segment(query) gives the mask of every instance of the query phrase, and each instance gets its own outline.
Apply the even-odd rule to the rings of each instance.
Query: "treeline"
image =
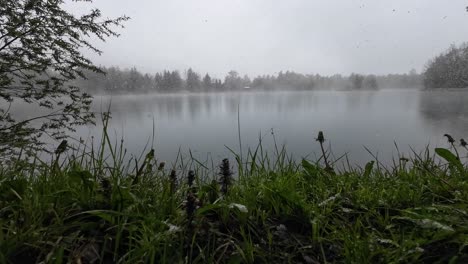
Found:
[[[91,93],[128,93],[151,92],[177,92],[182,91],[199,92],[254,90],[319,90],[323,89],[336,90],[377,90],[383,88],[421,88],[421,76],[413,70],[408,74],[396,74],[379,76],[371,75],[352,74],[348,76],[339,75],[323,76],[316,74],[303,74],[290,71],[280,72],[275,75],[266,75],[258,76],[252,79],[248,75],[241,76],[237,71],[231,71],[222,79],[215,78],[207,74],[201,75],[190,68],[182,73],[177,70],[158,72],[153,75],[140,73],[136,68],[122,69],[116,67],[104,68],[106,75],[90,72],[86,73],[87,79],[78,80],[77,85]]]
[[[453,45],[447,50],[428,62],[424,74],[424,86],[427,88],[463,88],[468,87],[468,42],[458,46]]]

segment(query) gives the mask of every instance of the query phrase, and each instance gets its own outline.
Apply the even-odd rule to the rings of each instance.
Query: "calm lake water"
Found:
[[[468,137],[468,92],[456,90],[430,91],[386,90],[382,91],[357,91],[347,92],[337,91],[281,92],[270,93],[258,92],[200,94],[182,94],[115,96],[96,96],[94,107],[96,111],[105,110],[111,104],[112,117],[110,131],[114,140],[123,137],[129,154],[139,155],[147,144],[154,146],[158,160],[174,161],[180,148],[187,158],[190,149],[193,156],[203,162],[212,159],[216,164],[223,158],[232,156],[227,147],[239,152],[238,127],[238,115],[239,113],[241,139],[244,152],[249,148],[254,149],[261,138],[265,150],[272,152],[274,148],[274,137],[279,146],[285,145],[288,152],[296,158],[307,157],[313,160],[320,156],[320,150],[315,138],[320,130],[324,131],[327,145],[336,157],[346,153],[353,164],[362,165],[374,158],[364,149],[364,145],[387,164],[391,164],[391,158],[397,155],[395,141],[402,153],[410,153],[412,148],[421,152],[429,143],[432,148],[436,146],[448,147],[443,134],[448,133],[457,138]],[[78,130],[78,136],[88,140],[93,135],[97,141],[102,127],[98,123],[96,127],[83,127]]]

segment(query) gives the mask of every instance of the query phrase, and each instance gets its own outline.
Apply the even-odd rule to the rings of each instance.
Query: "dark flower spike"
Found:
[[[163,170],[165,166],[165,162],[161,162],[159,165],[158,170],[161,171]]]
[[[55,154],[59,154],[58,155],[64,152],[65,152],[65,151],[67,147],[67,140],[63,140],[59,145],[55,151]]]
[[[451,144],[456,154],[457,159],[459,160],[460,158],[459,159],[459,154],[456,147],[455,146],[455,140],[452,136],[448,134],[444,134],[445,137],[447,137],[448,142]]]
[[[232,172],[230,168],[230,164],[228,159],[226,158],[227,159],[223,159],[222,163],[220,166],[220,173],[219,173],[222,178],[221,179],[221,192],[225,195],[227,194],[229,186],[231,183],[231,177],[233,173]]]
[[[169,175],[170,179],[170,186],[171,192],[172,194],[176,192],[175,191],[177,187],[177,177],[176,170],[173,169],[171,172],[170,177]]]
[[[194,171],[190,170],[188,174],[188,183],[189,187],[192,187],[195,177],[195,175]]]
[[[454,138],[450,135],[448,134],[444,134],[445,138],[446,136],[448,141],[450,144],[456,143],[455,142]]]
[[[407,162],[409,161],[409,159],[405,157],[401,157],[400,160],[400,161]]]
[[[319,131],[318,136],[316,139],[316,141],[318,141],[320,145],[321,149],[325,164],[325,171],[327,171],[329,173],[334,174],[334,170],[333,169],[328,161],[327,156],[327,154],[323,146],[323,144],[325,140],[324,135],[322,131]]]
[[[460,144],[461,146],[466,148],[468,145],[468,144],[463,138],[461,139],[460,140]]]
[[[152,149],[147,153],[146,158],[148,160],[149,160],[153,159],[155,155],[154,156],[155,151],[156,150]]]
[[[325,140],[324,135],[322,131],[319,131],[318,136],[316,139],[316,141],[321,142],[319,143],[323,143]]]

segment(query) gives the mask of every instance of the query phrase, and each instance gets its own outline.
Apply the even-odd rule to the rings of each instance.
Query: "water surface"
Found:
[[[374,158],[364,149],[364,145],[387,164],[391,163],[391,158],[397,155],[396,143],[402,153],[410,153],[412,148],[419,151],[429,144],[432,148],[436,146],[448,147],[442,134],[449,133],[457,138],[468,137],[468,100],[468,92],[458,90],[420,91],[399,89],[395,90],[346,92],[340,91],[280,92],[271,93],[259,92],[230,93],[105,96],[96,97],[94,107],[96,111],[105,110],[111,101],[112,122],[109,129],[114,138],[123,137],[129,153],[140,154],[145,145],[153,145],[160,160],[174,161],[179,150],[187,156],[190,149],[193,156],[202,161],[211,160],[218,162],[225,157],[232,157],[227,147],[239,153],[238,124],[238,116],[240,121],[240,131],[243,150],[255,148],[262,137],[264,150],[274,151],[274,138],[278,146],[285,145],[288,152],[296,158],[307,157],[314,159],[320,156],[319,146],[315,140],[317,134],[321,129],[325,134],[327,147],[331,147],[336,158],[346,153],[352,163],[361,165]],[[84,127],[77,130],[80,137],[89,139],[91,134],[97,136],[102,128],[99,124],[95,127]]]

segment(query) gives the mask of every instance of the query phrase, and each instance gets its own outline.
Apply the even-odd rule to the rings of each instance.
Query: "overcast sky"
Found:
[[[183,70],[190,67],[201,73],[209,72],[221,78],[232,68],[243,74],[253,75],[277,73],[281,70],[292,70],[304,73],[317,73],[327,75],[336,73],[347,74],[352,72],[381,74],[407,72],[413,68],[420,72],[428,59],[448,48],[450,44],[459,44],[468,40],[468,25],[467,0],[345,0],[147,0],[95,0],[94,5],[101,9],[104,15],[110,17],[124,14],[132,17],[120,31],[122,37],[97,44],[105,53],[101,56],[93,56],[95,63],[106,66],[135,67],[144,72],[152,73],[166,69]]]

